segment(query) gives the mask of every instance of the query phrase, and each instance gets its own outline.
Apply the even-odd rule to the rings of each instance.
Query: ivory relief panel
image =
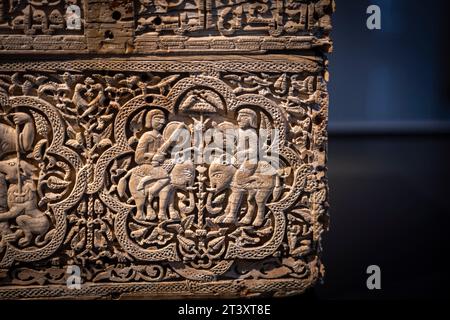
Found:
[[[330,50],[330,16],[335,6],[332,0],[309,1],[171,0],[102,1],[79,0],[0,0],[0,77],[0,299],[71,298],[89,299],[98,298],[250,297],[261,295],[283,296],[302,293],[324,277],[324,268],[320,259],[322,234],[328,229],[327,132],[328,112],[328,62],[324,53]]]

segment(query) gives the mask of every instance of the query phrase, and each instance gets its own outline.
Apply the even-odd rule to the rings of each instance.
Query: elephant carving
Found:
[[[231,194],[228,200],[228,204],[223,215],[216,218],[215,223],[231,224],[236,222],[244,195],[247,195],[247,209],[245,214],[238,224],[247,225],[251,224],[257,228],[263,225],[265,217],[266,203],[269,198],[279,187],[279,177],[277,173],[272,171],[271,164],[265,161],[259,161],[258,164],[251,164],[245,161],[238,170],[231,165],[219,165],[211,166],[210,179],[212,176],[212,181],[216,182],[214,177],[227,176],[227,178],[221,181],[220,187],[227,188],[227,184],[231,184]],[[234,171],[234,175],[229,178],[229,174]]]
[[[128,179],[129,177],[128,187],[132,197],[129,201],[134,200],[136,204],[137,212],[136,218],[139,220],[147,220],[151,221],[157,218],[162,221],[169,219],[176,220],[180,220],[180,214],[175,208],[174,204],[175,200],[175,192],[178,190],[187,191],[191,191],[193,187],[195,176],[195,168],[191,161],[175,164],[170,172],[167,179],[162,179],[164,174],[155,175],[155,169],[159,171],[163,170],[167,173],[162,165],[156,169],[153,165],[144,164],[133,169],[119,181],[118,188],[119,196],[124,197]],[[182,196],[178,205],[181,214],[186,214],[192,212],[195,207],[195,201],[193,192],[189,192],[189,199],[184,199]],[[153,199],[159,197],[159,204],[157,216],[152,205]],[[187,205],[183,202],[185,200],[189,201]]]
[[[237,143],[237,151],[234,155],[237,169],[233,170],[225,166],[223,174],[229,177],[222,181],[231,184],[231,194],[228,200],[228,204],[223,215],[216,218],[214,222],[222,224],[235,224],[240,212],[242,202],[245,195],[247,200],[247,208],[246,213],[238,224],[247,225],[251,224],[256,227],[262,226],[264,222],[266,209],[266,203],[270,196],[274,192],[276,185],[279,190],[280,181],[278,173],[269,161],[257,156],[259,152],[258,148],[257,121],[258,117],[256,112],[252,109],[244,108],[239,111],[237,117],[238,128]],[[209,172],[215,176],[221,176],[216,172]],[[213,170],[216,171],[220,166],[216,165]]]
[[[215,207],[214,204],[222,192],[230,187],[234,174],[235,176],[236,168],[231,164],[226,162],[219,158],[210,165],[208,173],[210,182],[210,186],[207,200],[206,207],[209,213],[214,214],[218,214],[222,211],[222,207]]]

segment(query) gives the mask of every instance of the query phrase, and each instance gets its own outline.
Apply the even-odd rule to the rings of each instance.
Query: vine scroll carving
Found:
[[[323,277],[324,271],[320,258],[322,233],[328,229],[328,194],[326,166],[328,104],[326,51],[330,49],[330,15],[335,4],[331,1],[213,1],[104,1],[74,0],[34,1],[0,1],[0,53],[29,53],[20,60],[7,58],[0,61],[0,298],[87,298],[137,296],[150,298],[204,296],[232,297],[268,294],[279,296],[301,293]],[[95,53],[91,58],[80,56],[70,60],[38,57],[42,52]],[[70,284],[73,269],[79,270],[79,287],[73,288]],[[98,58],[102,53],[125,53],[128,57]],[[270,53],[274,50],[297,49],[296,54]],[[149,58],[130,55],[133,53],[157,54]],[[199,51],[210,52],[205,56],[198,56]],[[171,52],[185,52],[182,57]]]

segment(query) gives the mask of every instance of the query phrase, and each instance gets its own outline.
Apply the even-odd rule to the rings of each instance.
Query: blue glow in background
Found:
[[[370,128],[387,133],[397,128],[412,131],[423,128],[430,130],[450,130],[450,66],[449,57],[450,5],[445,0],[434,0],[429,2],[401,0],[362,0],[356,1],[338,0],[336,12],[333,19],[334,30],[332,35],[334,42],[334,51],[330,56],[330,71],[331,75],[330,90],[331,99],[330,112],[330,131],[351,131],[355,128]],[[382,15],[382,30],[368,30],[366,26],[367,7],[372,4],[380,5]]]

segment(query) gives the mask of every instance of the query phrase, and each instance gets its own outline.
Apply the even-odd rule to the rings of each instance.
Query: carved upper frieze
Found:
[[[0,0],[0,53],[24,52],[33,53],[56,53],[62,51],[73,53],[157,53],[184,52],[262,52],[274,50],[306,50],[317,47],[326,52],[331,49],[331,41],[329,35],[331,28],[331,14],[334,10],[334,0],[142,0],[120,0],[116,1],[82,0]]]

